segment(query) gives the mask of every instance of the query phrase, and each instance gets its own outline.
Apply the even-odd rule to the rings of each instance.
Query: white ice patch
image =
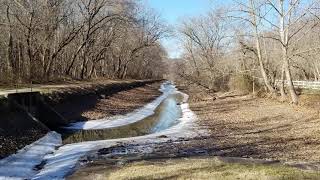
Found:
[[[40,164],[43,160],[45,155],[50,154],[48,153],[53,153],[56,147],[61,146],[62,142],[60,134],[53,132],[49,132],[46,136],[20,150],[15,154],[1,160],[0,161],[0,179],[28,179],[36,174],[37,172],[34,167]]]
[[[144,107],[133,112],[123,116],[117,116],[110,118],[105,118],[103,119],[84,122],[79,122],[70,124],[70,126],[64,128],[66,129],[85,130],[104,129],[122,126],[134,123],[154,114],[155,109],[159,106],[162,101],[164,100],[171,94],[177,90],[174,85],[173,85],[168,82],[167,82],[163,84],[162,84],[160,89],[159,89],[163,94],[157,98],[157,99],[150,103],[144,106]]]

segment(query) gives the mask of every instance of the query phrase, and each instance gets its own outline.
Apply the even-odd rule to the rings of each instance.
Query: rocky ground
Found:
[[[47,132],[45,131],[40,131],[36,129],[32,129],[34,130],[22,131],[20,131],[13,135],[14,134],[8,134],[0,133],[0,159],[1,159],[13,153],[14,153],[20,149],[21,149],[27,145],[33,143],[35,139],[36,140],[37,140],[43,137]]]
[[[26,115],[21,109],[11,108],[8,106],[8,102],[4,99],[0,100],[0,155],[0,159],[1,159],[13,153],[27,145],[44,136],[49,130],[42,124],[34,120]]]

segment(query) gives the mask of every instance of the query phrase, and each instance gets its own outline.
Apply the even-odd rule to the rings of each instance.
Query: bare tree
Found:
[[[278,19],[278,23],[274,22],[267,16],[263,17],[263,20],[268,23],[274,28],[278,31],[279,38],[273,38],[280,42],[282,55],[283,67],[288,84],[288,88],[290,93],[291,99],[294,104],[298,104],[298,97],[295,90],[292,80],[291,66],[290,60],[290,56],[291,47],[296,43],[298,43],[301,38],[305,37],[305,34],[299,33],[304,30],[308,31],[315,27],[318,22],[309,26],[308,26],[310,18],[308,15],[312,14],[311,10],[315,7],[316,3],[312,1],[294,0],[276,0],[274,1],[270,0],[266,0],[266,6],[271,8],[272,12]]]
[[[135,64],[140,64],[151,67],[152,63],[140,63],[149,61],[144,58],[144,53],[151,54],[156,53],[153,57],[158,57],[165,58],[162,51],[155,47],[159,47],[159,40],[164,36],[166,29],[164,24],[159,17],[154,14],[139,2],[130,0],[49,0],[35,0],[31,1],[17,0],[2,0],[0,3],[0,29],[3,33],[0,35],[3,40],[0,44],[0,65],[1,81],[13,82],[16,79],[22,82],[42,82],[62,78],[76,78],[85,79],[95,77],[106,76],[112,78],[116,77],[121,78],[125,78],[136,73],[128,72],[128,70],[134,71]],[[150,69],[141,67],[141,71],[147,70],[149,72]],[[123,61],[119,64],[118,60],[119,56]],[[150,73],[140,73],[141,76],[145,75]]]
[[[206,16],[198,18],[193,18],[188,21],[183,22],[180,32],[181,33],[186,55],[186,59],[190,60],[191,64],[195,70],[196,74],[196,78],[193,77],[192,73],[187,78],[192,79],[203,86],[207,86],[210,90],[214,88],[215,81],[217,77],[221,76],[223,73],[218,66],[220,60],[222,60],[225,52],[225,47],[227,43],[228,45],[227,26],[226,22],[220,15],[222,10],[218,10],[215,12],[211,13]],[[205,83],[203,77],[209,78],[208,83]]]
[[[276,92],[274,88],[271,84],[267,74],[265,66],[264,61],[267,57],[263,57],[262,48],[262,37],[263,39],[261,32],[262,21],[262,17],[261,17],[264,12],[262,10],[261,1],[249,0],[246,2],[235,1],[238,6],[241,8],[236,10],[235,9],[236,13],[237,14],[233,15],[234,14],[228,15],[234,19],[243,21],[248,23],[250,26],[252,30],[252,36],[254,40],[254,45],[255,49],[252,49],[257,59],[260,68],[260,72],[263,79],[263,81],[268,90],[275,96]],[[251,48],[245,44],[246,48]]]

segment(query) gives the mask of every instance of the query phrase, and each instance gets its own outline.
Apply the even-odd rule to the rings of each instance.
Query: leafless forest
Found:
[[[168,27],[152,9],[145,7],[142,1],[124,0],[0,0],[0,29],[1,33],[0,50],[0,82],[15,83],[47,82],[65,78],[78,79],[86,79],[101,77],[121,79],[130,78],[138,79],[161,78],[166,69],[167,54],[159,40],[169,35]],[[173,71],[181,78],[211,90],[218,91],[232,88],[232,84],[250,84],[252,91],[264,90],[274,97],[280,96],[283,100],[289,97],[293,103],[298,104],[298,96],[292,80],[303,80],[318,81],[320,77],[319,41],[320,37],[319,33],[320,27],[319,4],[318,0],[252,0],[240,1],[234,0],[232,4],[227,7],[214,7],[211,11],[197,17],[185,18],[176,28],[176,36],[180,39],[183,50],[181,61],[174,61],[179,68]]]
[[[0,179],[117,179],[320,179],[320,0],[0,0]]]
[[[319,55],[320,45],[319,41],[320,37],[319,32],[320,29],[319,2],[311,0],[253,0],[239,1],[235,0],[231,6],[215,8],[210,12],[202,16],[187,19],[178,27],[180,38],[184,48],[183,62],[179,63],[186,68],[180,68],[179,74],[185,79],[209,89],[219,90],[226,88],[225,85],[234,82],[238,83],[242,81],[254,87],[259,83],[262,85],[262,89],[274,97],[279,95],[283,100],[289,98],[291,102],[298,104],[298,98],[297,93],[292,83],[293,80],[300,80],[319,81],[320,77],[320,69]]]
[[[63,78],[86,79],[97,77],[102,77],[122,79],[127,78],[159,78],[162,74],[163,58],[167,55],[158,40],[167,35],[167,30],[158,15],[137,1],[123,0],[0,0],[0,39],[0,82],[17,83],[46,82]]]

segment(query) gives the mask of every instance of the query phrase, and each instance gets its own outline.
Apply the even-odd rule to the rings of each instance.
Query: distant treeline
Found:
[[[16,83],[25,82],[44,82],[64,78],[88,79],[94,77],[123,78],[161,78],[163,73],[163,59],[166,58],[166,53],[158,41],[167,34],[167,30],[157,14],[133,0],[14,0],[0,0],[0,82]]]
[[[207,88],[217,90],[221,87],[240,76],[251,81],[263,80],[262,84],[265,90],[273,96],[277,96],[281,94],[282,99],[286,99],[287,95],[290,96],[292,102],[298,104],[298,97],[292,81],[299,80],[320,81],[320,12],[320,3],[316,0],[241,0],[227,3],[228,7],[216,8],[204,15],[187,19],[181,23],[179,31],[184,50],[183,59],[178,66],[178,70],[180,76],[187,80]],[[275,80],[287,80],[287,84],[282,83],[278,86]]]

